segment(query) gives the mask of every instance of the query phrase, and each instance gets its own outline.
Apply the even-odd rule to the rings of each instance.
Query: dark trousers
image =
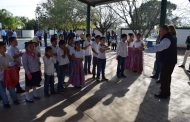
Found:
[[[115,44],[114,42],[112,45],[112,50],[116,50],[117,46],[116,42]]]
[[[161,93],[160,94],[164,96],[170,96],[170,90],[171,80],[171,76],[173,72],[175,65],[176,64],[167,64],[161,63],[161,70],[160,74],[161,88]]]
[[[159,56],[156,56],[155,67],[154,65],[155,75],[158,79],[160,75],[160,61],[158,57]]]
[[[90,72],[90,69],[92,56],[91,55],[89,56],[85,56],[84,69],[85,73]]]
[[[100,73],[102,73],[102,78],[105,78],[105,71],[106,63],[106,59],[101,59],[97,58],[97,77],[99,78],[100,77]]]
[[[51,94],[55,93],[54,86],[54,76],[53,75],[49,75],[45,74],[44,88],[44,93],[45,95],[49,95],[49,87],[50,89]]]
[[[62,66],[59,65],[58,79],[58,83],[57,87],[58,91],[63,89],[63,87],[64,89],[63,84],[65,84],[64,80],[65,78],[68,66],[69,65],[60,65]]]
[[[127,58],[119,56],[118,55],[118,59],[116,60],[118,60],[117,71],[117,75],[120,75],[118,76],[123,75],[124,75],[125,59]]]
[[[4,43],[6,44],[6,40],[7,40],[6,36],[2,36],[3,42]]]
[[[47,38],[44,38],[44,42],[46,48],[47,46]]]
[[[96,74],[97,61],[97,57],[93,57],[93,67],[92,72],[94,78]]]

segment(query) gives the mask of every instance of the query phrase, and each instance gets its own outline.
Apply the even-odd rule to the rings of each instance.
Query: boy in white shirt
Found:
[[[106,81],[109,80],[105,77],[105,73],[106,61],[106,51],[110,49],[109,47],[105,45],[106,39],[105,37],[101,37],[99,46],[98,47],[97,65],[97,80],[99,83],[100,79],[100,73],[102,73],[102,81]]]
[[[69,56],[68,52],[69,52],[67,47],[66,46],[66,42],[62,40],[59,42],[59,47],[57,51],[57,59],[59,64],[59,68],[58,81],[57,91],[59,92],[63,92],[64,86],[63,88],[63,84],[66,85],[66,83],[64,81],[66,74],[68,71],[68,69],[67,71],[70,62],[69,61]]]
[[[55,94],[54,85],[54,76],[55,68],[54,66],[56,62],[56,59],[54,58],[53,51],[51,47],[46,47],[45,50],[45,56],[43,57],[44,65],[44,74],[45,78],[44,85],[44,95],[45,97],[49,97],[50,93],[49,95],[49,88],[50,86],[50,90],[51,94]]]
[[[91,50],[92,52],[91,39],[91,35],[90,34],[86,34],[87,41],[86,39],[84,42],[83,47],[85,51],[85,55],[84,70],[86,75],[87,73],[90,74],[91,74],[91,73],[90,69],[92,56],[91,57],[92,53]]]
[[[92,46],[93,58],[93,70],[92,68],[93,79],[95,79],[96,71],[97,63],[98,49],[99,44],[101,36],[99,35],[98,34],[95,38],[95,40],[96,41],[92,42]]]
[[[124,78],[127,76],[124,75],[125,61],[125,60],[128,55],[128,43],[126,42],[127,40],[127,35],[126,34],[122,34],[121,37],[121,42],[118,43],[117,52],[117,58],[118,62],[117,69],[117,77],[120,78],[120,77]]]

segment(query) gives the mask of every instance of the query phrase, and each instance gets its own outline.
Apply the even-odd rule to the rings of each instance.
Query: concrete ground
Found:
[[[153,64],[155,59],[155,54],[144,54],[144,72],[141,74],[126,71],[127,78],[118,80],[115,76],[117,63],[115,57],[115,52],[109,52],[107,58],[108,56],[106,71],[106,77],[110,79],[108,82],[104,82],[98,83],[91,79],[90,75],[86,76],[86,84],[81,90],[73,88],[74,87],[70,86],[61,94],[54,95],[47,98],[43,98],[43,87],[38,89],[42,99],[34,101],[36,102],[32,104],[25,103],[24,98],[22,93],[19,97],[21,104],[16,106],[12,104],[10,109],[5,109],[0,105],[0,122],[68,122],[95,122],[93,121],[102,122],[170,122],[190,122],[190,90],[189,75],[186,71],[176,66],[174,72],[172,76],[171,93],[171,98],[168,100],[158,100],[154,98],[154,93],[158,93],[159,89],[159,84],[155,84],[155,80],[150,79],[149,76],[152,75]],[[24,71],[25,70],[21,69],[21,83],[24,87]],[[178,58],[178,65],[182,62],[183,56],[179,55]]]

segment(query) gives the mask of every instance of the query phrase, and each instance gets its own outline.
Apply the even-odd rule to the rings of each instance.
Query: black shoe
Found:
[[[34,99],[39,100],[40,100],[40,97],[36,96],[33,96]]]
[[[158,99],[167,99],[171,96],[169,95],[161,95],[163,94],[156,95],[155,93],[154,97]]]
[[[101,81],[108,81],[108,79],[104,77],[103,77]]]
[[[92,72],[90,71],[88,71],[88,74],[92,74]]]
[[[50,94],[44,94],[44,97],[50,97]]]
[[[10,104],[4,104],[4,106],[3,104],[4,108],[10,108]]]
[[[123,74],[122,73],[121,78],[125,78],[127,77]]]
[[[15,106],[16,105],[19,105],[20,103],[19,104],[18,100],[14,101]]]
[[[185,70],[189,73],[190,73],[190,70]]]
[[[37,87],[41,87],[41,84],[38,84]]]
[[[159,80],[155,82],[158,84],[162,82]]]
[[[19,89],[15,92],[18,93],[24,93],[26,91],[22,89]]]
[[[26,102],[29,103],[34,103],[34,101],[30,99],[30,100],[25,99]]]
[[[149,77],[153,79],[158,79],[158,77],[154,75]]]
[[[97,82],[100,82],[100,78],[98,76],[96,79]]]
[[[185,66],[183,65],[181,65],[177,67],[185,68]]]
[[[117,78],[121,78],[121,75],[117,74]]]

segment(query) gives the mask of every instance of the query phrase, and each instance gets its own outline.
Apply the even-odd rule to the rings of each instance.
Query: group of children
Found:
[[[96,36],[94,41],[91,40],[91,35],[86,33],[86,40],[81,43],[81,41],[77,41],[72,37],[68,38],[68,40],[64,40],[64,37],[51,36],[51,46],[45,47],[45,53],[43,57],[44,67],[44,96],[48,97],[52,94],[63,92],[66,87],[70,84],[77,88],[81,88],[85,82],[85,75],[92,74],[93,76],[92,78],[99,82],[109,80],[105,77],[106,59],[106,51],[111,49],[106,44],[106,38],[99,35]],[[34,39],[30,41],[25,43],[25,52],[23,53],[19,52],[17,46],[17,42],[16,38],[12,38],[12,42],[16,43],[14,46],[17,49],[15,55],[10,55],[6,54],[6,45],[2,42],[0,42],[0,94],[3,101],[4,107],[10,107],[7,95],[6,94],[6,89],[5,82],[3,77],[4,70],[14,65],[21,66],[21,61],[25,72],[25,101],[32,104],[34,99],[40,99],[39,95],[36,88],[40,86],[40,83],[42,79],[41,65],[40,60],[41,56],[41,52],[39,46],[39,41],[38,37],[34,37]],[[121,40],[118,44],[117,51],[117,58],[118,62],[117,71],[117,78],[125,78],[124,72],[126,59],[128,58],[128,47],[130,48],[131,43],[128,43],[127,40],[128,36],[125,34],[121,34]],[[8,88],[10,94],[14,103],[15,104],[19,104],[15,90],[15,88]],[[134,49],[141,50],[142,46],[139,42],[140,38],[136,38],[138,39],[133,44]],[[57,90],[55,90],[54,82],[54,75],[56,71],[58,79]],[[67,75],[69,79],[66,83],[65,78]],[[93,65],[91,73],[91,59]],[[101,79],[99,78],[101,74]]]

